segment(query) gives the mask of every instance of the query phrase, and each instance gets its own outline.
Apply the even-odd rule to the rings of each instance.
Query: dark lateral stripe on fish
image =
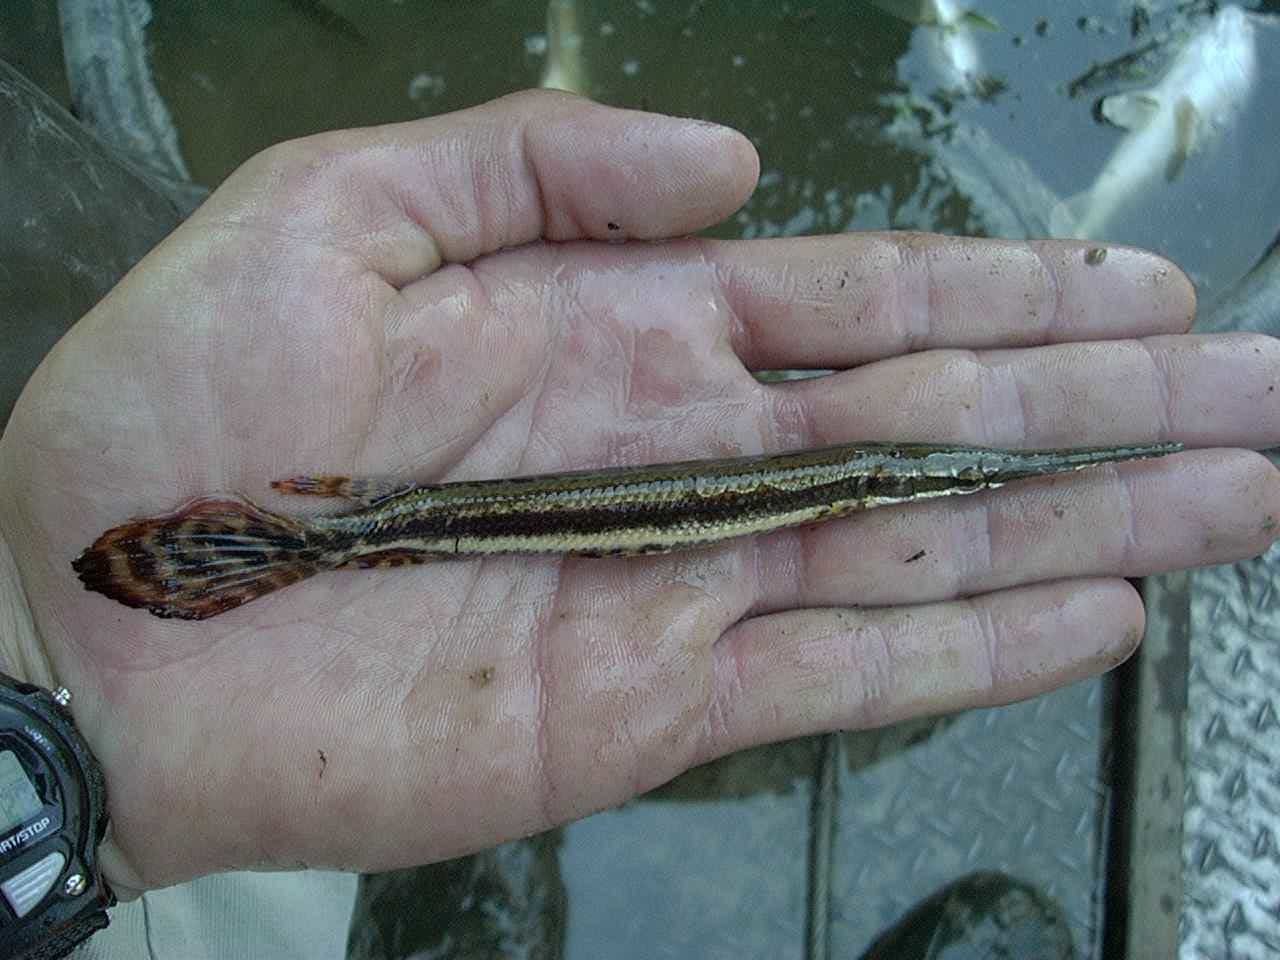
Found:
[[[130,521],[102,534],[72,565],[85,586],[131,607],[144,608],[158,616],[203,620],[322,571],[344,566],[394,567],[449,555],[536,553],[612,556],[673,551],[797,525],[880,505],[984,490],[1017,479],[1068,472],[1094,465],[1175,453],[1181,446],[1168,443],[1119,447],[1021,451],[927,445],[856,444],[770,456],[687,462],[409,488],[347,514],[298,519],[271,513],[239,499],[203,498],[164,516]],[[371,489],[370,482],[325,478],[324,488],[343,493]],[[319,481],[297,478],[278,487],[314,494]]]

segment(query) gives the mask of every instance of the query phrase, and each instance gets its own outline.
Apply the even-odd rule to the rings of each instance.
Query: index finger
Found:
[[[1180,269],[1161,257],[1133,248],[1075,241],[1003,241],[902,232],[850,234],[802,239],[707,242],[705,254],[716,265],[721,293],[733,316],[734,350],[750,369],[843,368],[924,349],[1022,347],[1074,341],[1123,339],[1187,331],[1195,314],[1195,290]]]

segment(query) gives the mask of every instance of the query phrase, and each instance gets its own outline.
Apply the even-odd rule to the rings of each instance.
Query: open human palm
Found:
[[[742,137],[712,125],[604,109],[572,97],[534,93],[416,124],[330,134],[274,148],[249,162],[78,325],[35,374],[0,443],[0,576],[11,569],[35,630],[4,653],[38,679],[52,674],[77,692],[76,714],[108,774],[114,832],[104,863],[115,885],[133,891],[228,867],[322,865],[374,870],[443,858],[550,826],[624,800],[701,762],[758,742],[1029,696],[1121,662],[1141,636],[1142,605],[1123,577],[1256,554],[1276,536],[1280,483],[1267,460],[1241,449],[1208,449],[1014,486],[995,494],[884,510],[680,554],[622,559],[500,557],[320,575],[204,623],[163,621],[80,589],[69,561],[103,529],[203,494],[237,492],[281,513],[345,508],[272,493],[270,480],[316,473],[445,481],[786,450],[858,440],[928,440],[1034,447],[1179,440],[1194,448],[1258,447],[1280,442],[1276,342],[1256,336],[1187,337],[1192,291],[1177,269],[1148,254],[1112,248],[1102,262],[1075,243],[1012,244],[903,234],[744,242],[679,239],[730,214],[755,185],[756,157]],[[835,375],[762,385],[752,369],[835,368]]]

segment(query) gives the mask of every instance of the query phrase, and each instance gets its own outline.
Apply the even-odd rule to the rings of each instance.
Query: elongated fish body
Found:
[[[1280,336],[1280,237],[1277,238],[1270,250],[1235,287],[1206,311],[1201,312],[1194,326],[1195,332],[1217,332],[1242,330]]]
[[[983,62],[972,26],[968,22],[969,12],[954,0],[932,0],[931,5],[936,24],[935,34],[933,38],[935,59],[941,72],[949,78],[949,86],[968,92],[976,90],[983,74]]]
[[[836,517],[861,509],[990,489],[1014,480],[1068,472],[1099,464],[1166,455],[1182,448],[1174,443],[1082,449],[1020,451],[938,445],[869,443],[767,456],[698,461],[419,486],[390,493],[383,484],[338,477],[301,477],[272,484],[286,493],[347,497],[364,505],[351,513],[302,519],[270,513],[242,499],[203,498],[164,516],[134,520],[105,532],[72,565],[87,588],[162,617],[205,619],[324,570],[347,566],[389,567],[435,559],[497,554],[634,555],[675,551]]]
[[[1154,185],[1177,178],[1186,160],[1230,124],[1255,84],[1257,69],[1254,29],[1248,15],[1236,5],[1224,6],[1180,51],[1159,83],[1153,89],[1112,96],[1103,101],[1102,113],[1110,122],[1129,130],[1103,168],[1091,188],[1068,201],[1055,211],[1052,222],[1054,235],[1100,239],[1116,211]]]

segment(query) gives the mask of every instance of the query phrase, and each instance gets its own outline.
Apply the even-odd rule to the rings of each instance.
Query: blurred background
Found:
[[[551,0],[185,0],[8,0],[0,6],[0,334],[0,424],[41,355],[116,279],[242,161],[268,144],[316,131],[438,115],[538,84],[561,86],[610,104],[711,119],[746,132],[763,158],[760,186],[741,211],[711,232],[733,238],[904,228],[1007,237],[1078,235],[1154,248],[1183,264],[1198,287],[1202,328],[1276,328],[1280,297],[1275,241],[1280,228],[1279,0],[1223,5],[1203,0],[977,0],[972,7],[939,0],[738,0]],[[1190,587],[1186,576],[1147,584],[1153,631],[1144,657],[1117,674],[1023,704],[868,733],[810,739],[754,750],[702,768],[620,809],[467,860],[362,880],[350,942],[350,956],[855,957],[922,898],[975,871],[995,871],[1026,885],[1069,939],[1071,956],[1164,956],[1202,931],[1194,916],[1179,928],[1183,858],[1203,869],[1203,851],[1182,828],[1188,698]],[[1207,898],[1201,906],[1215,945],[1264,943],[1267,921],[1242,907],[1234,933]],[[1135,930],[1154,952],[1134,952]]]

